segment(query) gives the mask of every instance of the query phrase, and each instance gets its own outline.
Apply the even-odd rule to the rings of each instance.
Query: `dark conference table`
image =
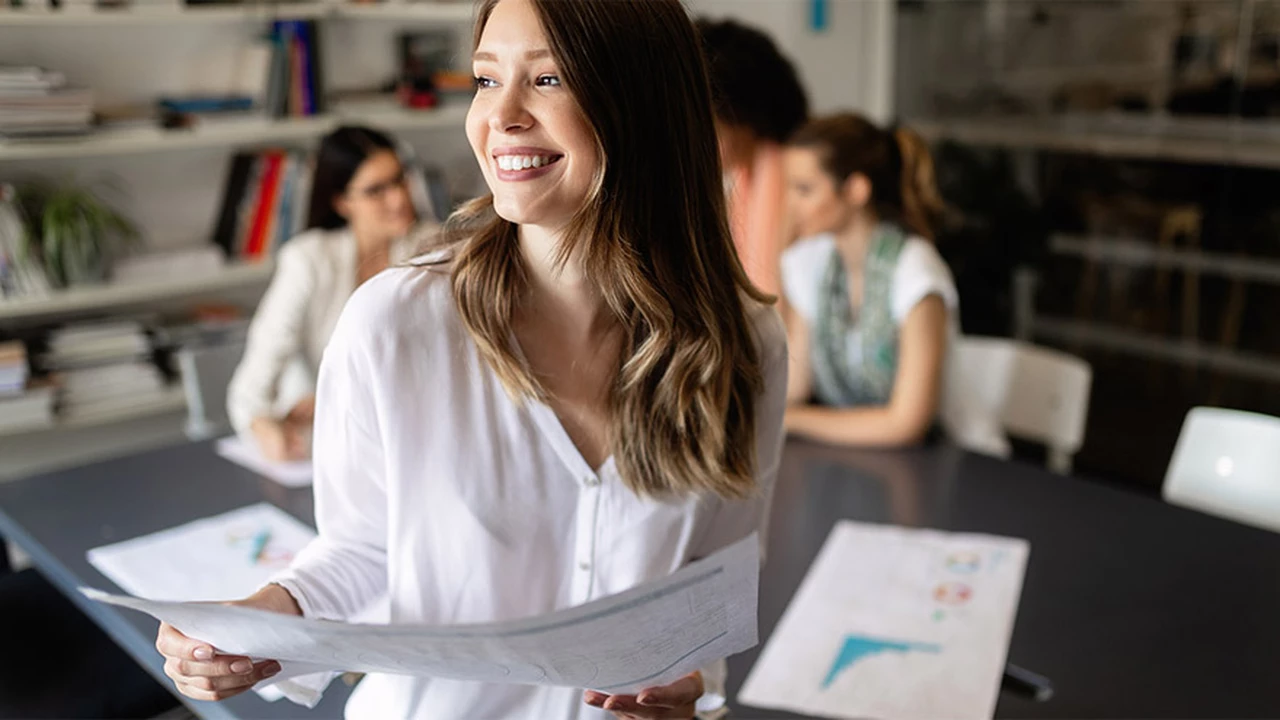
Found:
[[[1052,679],[1055,696],[1042,704],[1009,692],[1000,693],[997,718],[1107,718],[1280,717],[1280,536],[1168,505],[1158,500],[1075,478],[1055,476],[1039,468],[972,455],[945,445],[901,452],[849,451],[791,440],[784,452],[761,585],[759,621],[763,638],[772,630],[836,520],[846,519],[1026,537],[1032,548],[1009,655],[1010,661]],[[27,550],[41,571],[155,676],[165,682],[153,643],[157,624],[147,616],[89,602],[73,590],[79,585],[116,589],[84,559],[88,549],[266,500],[310,523],[312,517],[311,491],[287,489],[216,457],[209,442],[174,447],[0,485],[0,531]],[[310,711],[285,701],[267,703],[250,693],[219,704],[184,700],[194,712],[205,718],[338,718],[349,689],[335,681],[318,707]],[[759,648],[730,659],[731,698],[756,658]],[[797,717],[734,705],[734,718]]]

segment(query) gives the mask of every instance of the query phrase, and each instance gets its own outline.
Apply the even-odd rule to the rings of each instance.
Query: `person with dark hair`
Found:
[[[784,252],[781,265],[791,361],[786,426],[791,433],[841,445],[906,446],[921,441],[939,416],[949,342],[959,334],[958,296],[951,273],[931,242],[943,206],[936,190],[930,151],[918,135],[906,129],[884,130],[859,115],[848,113],[814,119],[795,133],[789,141],[786,157],[792,216],[801,239]]]
[[[478,9],[472,59],[476,90],[466,122],[466,134],[490,193],[463,206],[449,219],[440,249],[365,283],[348,302],[325,354],[317,396],[314,487],[318,536],[272,584],[234,604],[343,623],[383,599],[396,623],[438,625],[495,622],[540,616],[640,586],[764,530],[782,449],[787,359],[782,321],[739,264],[729,232],[707,76],[695,29],[679,0],[484,0]],[[716,662],[632,694],[528,684],[465,682],[439,677],[370,674],[361,681],[346,708],[346,718],[580,720],[686,718],[724,706],[724,662]],[[241,693],[281,668],[274,660],[221,655],[206,642],[164,625],[156,639],[169,676],[188,697],[211,701]]]
[[[323,350],[347,299],[361,283],[391,265],[409,257],[414,249],[408,238],[417,218],[394,141],[385,134],[367,127],[340,127],[323,138],[316,156],[308,208],[307,230],[281,246],[274,276],[256,311],[248,332],[245,353],[228,387],[228,413],[235,431],[247,442],[254,443],[267,458],[277,461],[303,459],[309,455],[316,375]]]
[[[782,146],[805,121],[809,113],[808,100],[794,67],[765,33],[732,20],[713,21],[702,17],[696,23],[707,62],[712,88],[720,150],[730,199],[729,211],[735,245],[753,283],[770,293],[779,292],[778,257],[789,238]]]

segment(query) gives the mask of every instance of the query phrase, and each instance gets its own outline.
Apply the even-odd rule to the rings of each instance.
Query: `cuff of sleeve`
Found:
[[[322,698],[324,690],[339,673],[326,671],[293,677],[262,688],[264,690],[274,690],[287,699],[296,704],[312,709],[317,705]]]
[[[286,570],[268,580],[269,584],[278,585],[290,593],[302,612],[302,616],[306,618],[332,620],[339,618],[328,616],[319,609],[305,589],[305,584],[290,570]]]
[[[695,703],[696,717],[700,720],[717,720],[728,714],[726,686],[727,672],[727,662],[722,659],[700,670],[704,686],[704,693]]]

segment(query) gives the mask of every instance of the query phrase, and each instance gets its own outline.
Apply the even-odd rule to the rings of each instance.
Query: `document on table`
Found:
[[[91,599],[144,612],[228,653],[283,661],[278,680],[320,670],[375,672],[428,676],[473,681],[568,686],[622,694],[671,682],[696,669],[757,644],[758,538],[754,535],[664,578],[609,597],[545,615],[516,621],[453,626],[367,625],[328,622],[234,607],[152,601],[81,589]]]
[[[909,529],[842,521],[834,528],[749,675],[738,698],[743,704],[831,717],[885,720],[986,720],[993,716],[1030,546],[1021,539]]]
[[[221,457],[258,473],[286,487],[295,488],[308,487],[313,483],[313,468],[310,460],[279,462],[269,460],[253,445],[246,443],[236,436],[229,436],[215,442],[215,450]]]
[[[316,536],[313,529],[270,503],[259,503],[226,513],[88,551],[87,558],[92,565],[128,593],[153,600],[182,601],[236,599],[252,594],[289,563]]]

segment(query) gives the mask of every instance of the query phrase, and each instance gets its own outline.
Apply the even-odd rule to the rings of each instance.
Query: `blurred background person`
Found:
[[[340,127],[322,139],[317,155],[306,230],[280,248],[275,274],[250,324],[245,352],[228,388],[228,414],[237,433],[271,460],[296,460],[308,457],[314,406],[315,379],[321,356],[346,300],[363,281],[411,255],[418,241],[410,239],[417,217],[394,140],[387,135],[368,127]]]
[[[806,119],[809,111],[808,99],[793,65],[765,33],[732,20],[713,21],[702,17],[697,23],[709,69],[720,149],[729,199],[731,229],[742,264],[756,286],[774,295],[779,292],[778,257],[789,238],[786,214],[786,179],[782,146]]]
[[[958,335],[958,298],[951,273],[931,242],[934,223],[942,208],[934,183],[933,165],[927,146],[912,131],[886,130],[855,114],[839,114],[812,120],[792,136],[785,153],[791,213],[800,239],[782,255],[781,268],[791,360],[786,423],[789,432],[833,443],[870,446],[902,446],[920,442],[934,424],[943,392],[944,370],[950,340]]]

